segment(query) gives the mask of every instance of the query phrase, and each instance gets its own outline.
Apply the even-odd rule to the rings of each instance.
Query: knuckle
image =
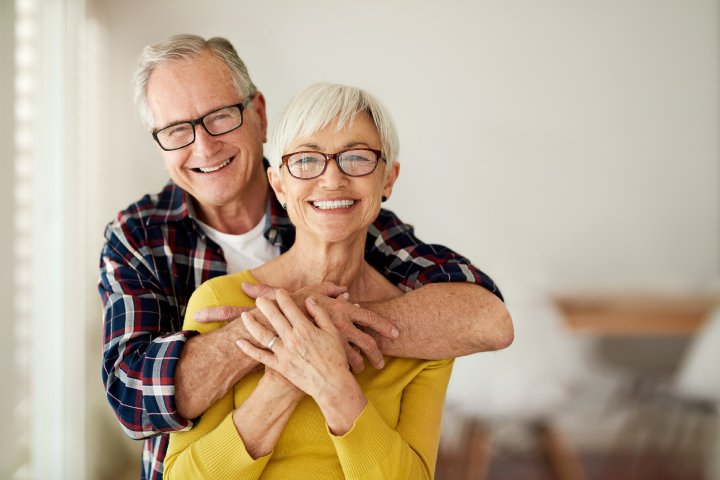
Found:
[[[353,342],[356,346],[364,351],[366,351],[370,349],[373,342],[369,339],[369,337],[362,335],[357,335]]]

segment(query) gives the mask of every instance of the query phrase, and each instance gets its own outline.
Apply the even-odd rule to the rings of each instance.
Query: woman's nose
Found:
[[[337,162],[337,159],[329,159],[324,173],[320,177],[324,184],[328,185],[333,186],[341,185],[347,182],[347,176],[340,169]]]

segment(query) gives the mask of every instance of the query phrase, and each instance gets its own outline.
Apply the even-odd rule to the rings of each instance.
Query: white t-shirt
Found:
[[[279,247],[271,245],[263,235],[266,218],[265,214],[256,226],[244,234],[235,235],[221,232],[198,220],[206,234],[222,248],[227,264],[228,273],[235,273],[257,267],[280,255]]]

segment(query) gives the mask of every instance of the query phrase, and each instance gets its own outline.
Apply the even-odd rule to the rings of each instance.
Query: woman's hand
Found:
[[[390,339],[396,339],[399,334],[398,330],[389,322],[377,314],[356,304],[348,302],[349,296],[345,287],[338,286],[329,282],[325,282],[317,285],[306,286],[290,293],[296,304],[302,308],[306,303],[306,299],[312,296],[329,315],[343,340],[343,345],[348,362],[353,373],[358,374],[365,369],[362,353],[377,370],[384,367],[384,358],[376,340],[370,333]],[[265,285],[243,282],[242,287],[244,292],[253,299],[264,298],[275,300],[278,288]],[[267,325],[263,318],[258,318],[256,309],[254,313],[255,318]],[[242,312],[238,311],[236,317],[240,316]],[[363,330],[356,327],[363,326]]]
[[[258,343],[272,349],[260,349],[245,340],[238,340],[237,344],[247,355],[279,373],[297,387],[314,398],[324,415],[332,432],[337,435],[347,432],[366,404],[366,399],[349,369],[341,337],[328,315],[311,296],[306,300],[306,308],[312,319],[308,318],[294,302],[287,291],[279,290],[276,296],[277,303],[262,298],[258,299],[256,305],[269,321],[279,338],[275,339],[275,334],[259,323],[251,313],[244,313],[242,318],[247,329]]]

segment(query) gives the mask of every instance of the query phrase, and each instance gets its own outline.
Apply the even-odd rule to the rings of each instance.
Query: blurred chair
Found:
[[[515,342],[504,351],[483,353],[456,359],[447,395],[446,409],[437,478],[441,480],[482,479],[486,477],[494,453],[493,436],[503,435],[499,431],[510,425],[521,425],[522,432],[531,434],[545,455],[556,478],[562,480],[582,480],[585,476],[575,453],[553,424],[557,414],[571,407],[571,394],[574,381],[582,375],[584,358],[581,341],[571,335],[562,325],[562,317],[548,298],[541,294],[507,290],[507,306],[513,317],[515,332]]]
[[[631,412],[617,438],[616,449],[627,449],[626,445],[632,445],[631,459],[638,461],[644,457],[672,459],[672,472],[659,465],[657,474],[671,474],[680,478],[699,478],[720,479],[720,439],[718,435],[718,411],[720,407],[720,375],[717,370],[720,365],[720,308],[711,313],[701,328],[691,340],[674,375],[670,379],[644,378],[636,379],[624,401],[631,405]],[[618,465],[608,465],[608,475],[618,472]]]
[[[706,322],[693,340],[679,368],[672,387],[672,392],[678,399],[685,418],[686,438],[685,448],[691,455],[696,452],[695,458],[707,471],[706,477],[714,479],[720,478],[720,470],[716,462],[713,466],[713,459],[719,455],[718,446],[718,412],[720,408],[720,374],[717,370],[720,366],[720,308],[716,308],[708,318]]]

